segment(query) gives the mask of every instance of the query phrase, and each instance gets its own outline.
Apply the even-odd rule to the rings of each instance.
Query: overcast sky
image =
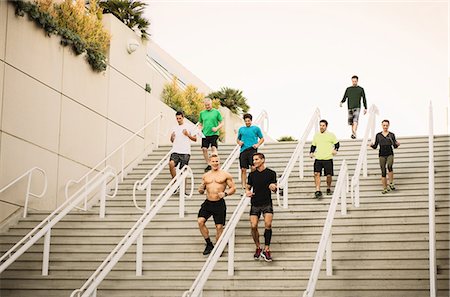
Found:
[[[329,121],[329,129],[340,138],[350,138],[350,129],[346,121],[347,113],[346,107],[339,108],[339,103],[354,74],[360,76],[359,85],[365,89],[369,106],[375,103],[381,111],[377,121],[377,128],[381,129],[381,120],[387,117],[391,122],[391,130],[398,136],[427,135],[427,113],[429,101],[433,100],[435,119],[435,133],[448,133],[449,79],[449,1],[149,1],[148,16],[151,22],[150,32],[155,42],[214,90],[225,86],[242,90],[251,107],[251,111],[255,116],[263,109],[268,111],[270,119],[269,134],[276,138],[286,134],[299,138],[316,106],[320,109],[322,117]],[[358,137],[362,137],[368,116],[361,116]]]

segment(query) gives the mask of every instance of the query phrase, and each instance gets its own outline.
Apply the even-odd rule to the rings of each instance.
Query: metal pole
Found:
[[[433,115],[432,104],[430,101],[429,110],[429,184],[428,186],[429,190],[428,195],[429,193],[429,261],[430,293],[430,297],[436,297],[437,290],[436,285],[437,272],[436,269],[436,244],[435,215],[435,197],[434,164],[434,148]]]
[[[228,276],[233,276],[234,274],[234,256],[235,238],[235,230],[233,230],[228,243]]]
[[[179,189],[179,200],[180,198],[179,207],[179,216],[180,218],[184,218],[185,200],[185,179],[184,177],[187,175],[183,175],[185,176],[182,178],[181,179]]]
[[[143,245],[143,230],[137,238],[136,247],[136,276],[142,276],[142,271]]]
[[[42,271],[42,275],[44,276],[48,276],[49,264],[50,243],[51,235],[51,229],[49,229],[49,231],[45,234],[44,241],[43,260]]]
[[[326,249],[326,274],[327,276],[331,276],[333,275],[332,260],[332,231],[330,231],[330,234],[327,242]]]
[[[27,188],[25,199],[24,209],[23,218],[26,218],[27,216],[27,211],[29,199],[30,190],[31,186],[32,172],[30,172],[28,177]]]
[[[103,179],[103,181],[101,185],[100,194],[100,212],[99,214],[100,218],[104,218],[105,217],[106,201],[106,176],[104,176]]]

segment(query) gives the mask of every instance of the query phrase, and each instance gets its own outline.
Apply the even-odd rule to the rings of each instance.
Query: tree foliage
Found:
[[[234,89],[226,87],[222,87],[220,91],[213,92],[208,95],[209,98],[219,100],[221,105],[230,109],[230,111],[236,114],[246,113],[250,108],[247,103],[247,99],[243,95],[241,90]]]
[[[286,142],[290,141],[297,142],[298,140],[291,136],[283,136],[278,139],[277,140],[277,141],[282,142]]]
[[[146,8],[148,4],[142,1],[136,0],[105,0],[99,3],[104,13],[111,13],[124,23],[126,25],[133,30],[136,28],[141,32],[142,39],[148,39],[150,35],[148,32],[148,29],[150,25],[150,21],[144,17],[145,8]]]

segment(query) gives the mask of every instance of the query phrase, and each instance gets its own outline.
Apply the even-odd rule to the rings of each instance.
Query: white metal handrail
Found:
[[[150,207],[151,203],[151,195],[152,183],[157,176],[161,173],[164,168],[166,168],[170,161],[170,156],[173,150],[170,150],[142,179],[135,182],[133,188],[133,202],[136,208],[142,211],[144,211]],[[136,191],[146,191],[146,203],[145,209],[140,207],[137,202]],[[197,130],[196,134],[199,135],[201,134],[201,130],[198,129],[199,124],[198,122],[195,126]],[[187,197],[191,199],[193,192]]]
[[[356,207],[360,207],[360,192],[359,190],[360,186],[360,182],[359,178],[361,173],[361,167],[363,170],[363,176],[367,178],[367,150],[369,142],[369,137],[374,142],[375,130],[375,121],[376,117],[379,113],[378,109],[375,105],[371,105],[369,109],[369,116],[363,140],[362,141],[357,163],[355,169],[354,174],[351,180],[351,196],[352,204]]]
[[[226,225],[221,235],[209,256],[190,289],[184,292],[183,297],[198,297],[202,296],[203,288],[213,270],[215,265],[223,252],[228,243],[228,276],[234,276],[234,258],[235,236],[235,229],[243,213],[250,202],[250,197],[248,197],[244,194],[232,215],[229,221]]]
[[[324,226],[311,272],[307,287],[303,294],[303,297],[313,297],[315,292],[316,285],[321,268],[323,258],[326,252],[326,272],[327,276],[331,276],[333,274],[332,265],[332,230],[333,222],[339,200],[341,198],[341,214],[346,216],[347,212],[346,192],[348,192],[349,182],[348,183],[349,178],[347,166],[345,160],[343,160],[340,169],[334,192],[332,197]]]
[[[435,187],[434,164],[434,142],[433,119],[433,110],[431,101],[430,100],[429,109],[429,134],[428,138],[429,158],[429,182],[428,186],[429,204],[429,266],[430,288],[430,297],[436,297],[437,291],[436,281],[437,277],[436,254],[436,241],[435,218]]]
[[[304,178],[303,166],[304,162],[303,149],[307,139],[307,138],[314,127],[316,133],[318,130],[318,125],[320,118],[320,109],[316,108],[303,134],[289,160],[282,175],[278,181],[278,188],[283,190],[283,205],[281,204],[280,197],[280,191],[277,191],[277,201],[279,206],[284,208],[288,208],[288,180],[297,160],[299,161],[299,175],[300,179]]]
[[[111,167],[107,166],[104,170],[98,173],[88,184],[81,188],[62,204],[38,225],[26,235],[0,258],[0,274],[30,247],[42,237],[45,236],[44,243],[43,260],[42,275],[48,275],[51,229],[58,222],[68,213],[86,198],[86,196],[93,192],[99,187],[101,187],[100,203],[100,217],[104,217],[105,209],[106,191],[107,181],[112,177],[116,177],[116,175]],[[116,190],[117,188],[117,177],[116,180]]]
[[[29,197],[32,196],[36,198],[41,198],[45,195],[47,188],[48,183],[47,176],[45,170],[42,169],[38,167],[33,167],[20,176],[18,177],[0,190],[0,194],[18,182],[23,178],[27,176],[28,176],[27,185],[25,196],[25,199],[23,217],[26,218],[28,210],[28,207]],[[44,180],[44,187],[41,194],[35,194],[31,192],[31,185],[33,173],[35,171],[42,173]]]
[[[133,188],[133,202],[136,208],[142,211],[144,211],[150,207],[151,201],[151,191],[152,187],[151,186],[154,179],[161,173],[164,168],[166,168],[170,160],[170,156],[172,152],[171,150],[143,177],[143,178],[135,182]],[[137,190],[142,191],[146,190],[146,203],[145,209],[138,206],[137,201],[136,192]]]
[[[143,232],[146,227],[158,212],[164,205],[172,195],[178,187],[182,188],[185,183],[185,178],[190,177],[193,183],[193,173],[190,167],[185,165],[169,183],[148,209],[141,216],[134,225],[109,255],[85,283],[80,289],[74,290],[70,296],[73,297],[83,297],[96,296],[97,288],[106,276],[135,241],[137,243],[136,252],[136,275],[138,276],[142,275]],[[183,188],[180,192],[180,198],[185,196]]]
[[[79,184],[84,181],[86,185],[90,181],[89,177],[93,172],[98,172],[100,167],[105,165],[108,160],[114,155],[118,152],[121,151],[120,169],[118,173],[120,176],[120,180],[123,181],[125,174],[125,170],[128,165],[125,165],[125,146],[149,126],[156,122],[157,124],[157,134],[155,147],[159,147],[159,139],[161,120],[163,116],[161,112],[160,114],[156,116],[131,136],[123,143],[113,151],[106,157],[83,176],[77,180],[70,180],[66,183],[65,190],[65,196],[67,200],[69,196],[69,188],[74,184]],[[134,158],[136,160],[146,152],[148,146],[144,147],[138,157]],[[85,204],[83,210],[87,210],[87,204]],[[113,196],[107,196],[111,198],[115,196]]]

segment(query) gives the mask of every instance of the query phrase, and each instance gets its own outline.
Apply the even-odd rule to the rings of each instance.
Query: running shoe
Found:
[[[384,194],[387,194],[389,192],[388,188],[384,188],[382,192],[380,193]]]
[[[354,134],[352,134],[351,137],[351,139],[356,139],[356,135]]]
[[[395,184],[394,183],[390,183],[389,185],[389,189],[391,190],[395,190],[396,188],[395,189]]]
[[[205,167],[204,171],[207,172],[211,170],[211,166],[209,165],[206,167]]]
[[[210,254],[214,247],[215,246],[211,243],[212,244],[206,244],[205,250],[203,251],[203,255],[207,255]]]
[[[322,198],[323,195],[321,191],[316,191],[314,195],[315,195],[315,198],[320,199],[318,198]]]
[[[328,195],[332,195],[332,193],[331,189],[327,189],[326,194]]]
[[[261,256],[262,249],[259,247],[257,247],[255,252],[254,257],[255,260],[259,260]]]
[[[272,261],[271,252],[268,250],[266,250],[262,252],[261,255],[263,259],[267,262],[271,262]]]

